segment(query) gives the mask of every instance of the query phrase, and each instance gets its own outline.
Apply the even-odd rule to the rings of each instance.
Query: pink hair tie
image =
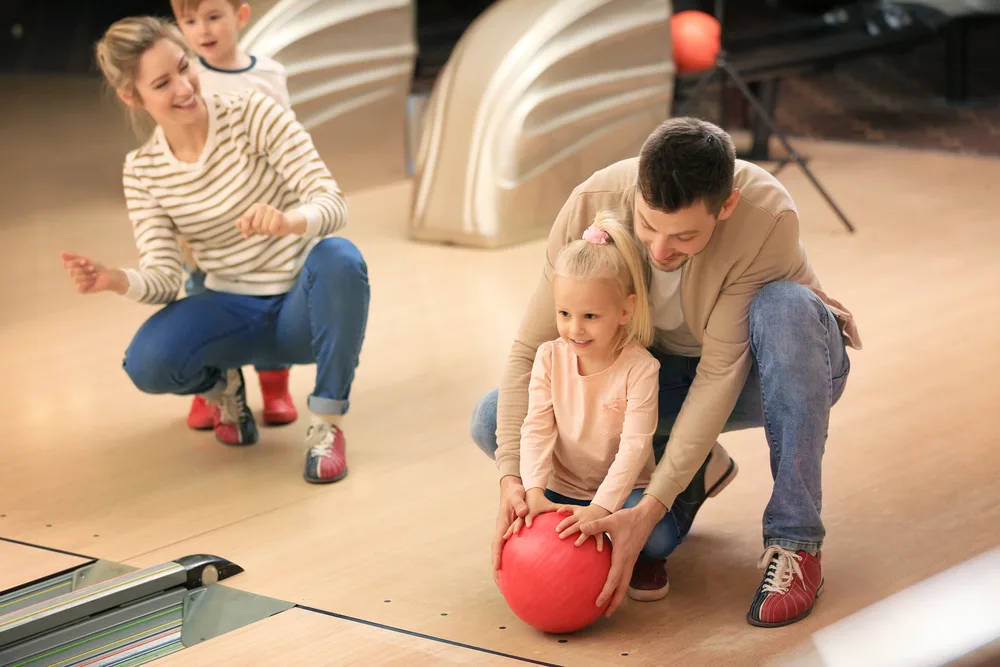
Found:
[[[608,242],[609,236],[607,232],[592,225],[583,233],[583,239],[591,243],[599,245],[606,245]]]

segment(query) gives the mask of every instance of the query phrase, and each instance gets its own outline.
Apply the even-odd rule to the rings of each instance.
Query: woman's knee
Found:
[[[497,447],[496,436],[497,406],[498,390],[493,390],[481,399],[476,406],[473,413],[471,423],[471,436],[476,445],[491,458],[495,458],[495,454]]]
[[[134,336],[123,357],[123,368],[136,387],[144,393],[157,394],[178,393],[182,377],[189,374],[190,370],[185,367],[192,361],[192,337],[190,319],[181,314],[187,305],[182,300],[169,305],[156,313],[142,324]]]
[[[321,240],[311,251],[306,261],[309,272],[338,283],[350,283],[361,284],[367,287],[368,283],[368,268],[363,256],[357,246],[347,239],[340,237],[332,237]]]
[[[137,389],[145,393],[154,394],[170,393],[173,384],[170,380],[173,370],[178,368],[180,363],[170,346],[140,329],[126,351],[123,361],[123,368]]]

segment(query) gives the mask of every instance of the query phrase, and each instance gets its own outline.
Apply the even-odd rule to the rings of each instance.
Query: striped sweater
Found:
[[[177,161],[159,127],[143,146],[127,155],[123,172],[124,193],[139,255],[139,269],[124,269],[130,283],[126,296],[141,303],[162,304],[175,300],[181,288],[183,255],[179,239],[189,242],[199,266],[205,271],[207,289],[250,295],[275,295],[290,291],[310,250],[319,240],[340,230],[346,223],[347,206],[338,185],[315,150],[311,138],[291,113],[263,92],[249,91],[205,96],[209,114],[208,140],[197,163]],[[306,234],[281,237],[252,236],[244,240],[234,224],[250,206],[261,201],[287,213],[296,208],[308,220]]]

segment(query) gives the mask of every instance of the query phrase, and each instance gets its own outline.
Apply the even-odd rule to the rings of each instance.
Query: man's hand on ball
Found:
[[[596,536],[606,532],[614,546],[612,553],[612,564],[604,587],[597,600],[598,607],[608,603],[606,616],[610,617],[624,600],[634,566],[642,549],[656,525],[666,513],[666,507],[653,497],[645,495],[637,506],[619,510],[601,519],[580,524],[581,533]]]
[[[248,238],[253,235],[268,236],[285,236],[292,233],[292,227],[286,215],[281,211],[265,203],[255,203],[237,221],[236,225],[241,231],[243,238]]]

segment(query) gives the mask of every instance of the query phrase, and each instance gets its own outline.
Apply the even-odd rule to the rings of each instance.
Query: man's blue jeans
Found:
[[[147,393],[188,395],[209,392],[223,384],[225,370],[251,364],[270,369],[279,364],[317,364],[315,389],[308,400],[308,408],[316,414],[339,415],[348,412],[350,391],[366,331],[370,296],[367,266],[359,250],[349,241],[339,236],[322,240],[311,250],[293,288],[284,295],[262,297],[207,291],[168,304],[147,320],[134,335],[122,365],[138,389]]]
[[[821,519],[822,495],[822,461],[827,438],[830,411],[844,391],[851,364],[835,316],[811,290],[792,282],[776,282],[763,287],[752,302],[749,316],[752,369],[723,432],[763,426],[770,451],[771,472],[775,484],[763,517],[764,546],[778,545],[795,550],[819,551],[826,533]],[[653,443],[657,463],[669,445],[669,433],[692,384],[700,359],[655,353],[661,365],[659,380],[659,423]],[[696,513],[704,501],[704,465],[686,490],[679,495],[667,515],[675,517],[679,543],[687,534]],[[497,393],[496,389],[479,401],[472,418],[472,439],[490,456],[495,457]]]

